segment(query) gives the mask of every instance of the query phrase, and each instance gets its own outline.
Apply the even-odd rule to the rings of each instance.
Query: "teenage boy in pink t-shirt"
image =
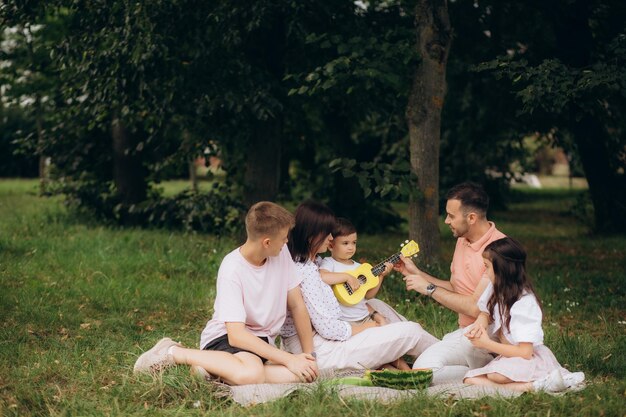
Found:
[[[168,338],[162,339],[151,349],[140,356],[134,366],[134,372],[155,372],[170,366],[180,364],[190,365],[195,372],[215,376],[232,385],[313,381],[318,377],[318,369],[313,351],[312,330],[309,316],[300,291],[300,282],[289,251],[286,246],[288,233],[294,224],[293,216],[283,208],[271,202],[261,202],[252,206],[246,216],[247,239],[244,244],[227,255],[223,260],[218,271],[217,288],[213,317],[207,324],[201,336],[201,350],[186,348]],[[297,323],[297,333],[306,353],[292,354],[275,347],[274,340],[285,320],[288,308]]]
[[[433,368],[433,384],[454,380],[461,381],[468,370],[482,367],[494,358],[488,352],[475,349],[463,335],[465,327],[473,323],[480,312],[476,303],[490,281],[484,275],[485,269],[482,253],[485,247],[493,241],[506,237],[486,218],[489,202],[489,197],[481,186],[467,181],[454,187],[447,193],[446,216],[445,222],[450,228],[457,241],[451,265],[451,276],[449,281],[434,277],[418,269],[410,259],[404,259],[394,268],[403,273],[407,290],[413,290],[430,297],[444,306],[459,314],[459,329],[444,336],[442,340],[426,349],[417,359],[412,368]]]

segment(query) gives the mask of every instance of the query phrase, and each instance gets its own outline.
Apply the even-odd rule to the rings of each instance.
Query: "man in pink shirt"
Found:
[[[454,187],[447,193],[446,216],[445,223],[450,227],[457,242],[451,265],[451,276],[449,281],[434,277],[422,271],[409,259],[404,259],[395,269],[403,273],[407,289],[416,291],[431,298],[459,314],[459,329],[444,336],[442,340],[426,349],[414,363],[413,368],[432,368],[434,372],[433,383],[454,380],[461,380],[468,370],[482,367],[494,358],[487,352],[474,348],[464,335],[465,327],[472,324],[480,312],[477,305],[478,300],[488,284],[488,279],[483,276],[485,269],[482,253],[485,247],[491,242],[505,237],[486,216],[489,203],[489,197],[481,186],[473,183],[465,182]]]

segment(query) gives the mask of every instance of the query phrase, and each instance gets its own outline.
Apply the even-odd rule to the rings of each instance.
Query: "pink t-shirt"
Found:
[[[471,243],[466,239],[462,237],[458,238],[451,266],[451,275],[450,282],[456,293],[467,295],[472,295],[474,291],[484,274],[485,268],[482,254],[486,246],[493,241],[506,237],[503,233],[497,230],[493,222],[489,222],[490,226],[489,230],[479,239],[475,242]],[[465,327],[474,322],[476,318],[463,314],[459,313],[459,327]]]
[[[227,333],[225,322],[244,322],[247,330],[256,336],[267,337],[272,341],[279,332],[285,320],[287,309],[287,292],[300,284],[301,279],[297,273],[289,251],[285,245],[278,256],[268,258],[263,266],[255,266],[249,263],[241,254],[239,248],[234,250],[224,257],[218,272],[217,283],[217,293],[214,305],[214,313],[212,318],[207,324],[201,335],[200,346],[202,348],[215,339]]]

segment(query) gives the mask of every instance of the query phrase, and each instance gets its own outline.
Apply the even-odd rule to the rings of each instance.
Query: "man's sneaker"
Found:
[[[191,366],[191,367],[190,371],[192,376],[199,379],[203,381],[210,381],[215,379],[207,370],[200,366],[196,365],[195,366]]]
[[[564,381],[559,369],[554,369],[550,374],[543,378],[532,383],[535,391],[558,392],[566,390],[567,386]]]
[[[174,357],[168,353],[168,349],[173,346],[177,346],[182,347],[182,345],[168,338],[163,338],[156,343],[154,347],[140,355],[135,364],[133,369],[134,373],[154,373],[171,366],[175,365]]]

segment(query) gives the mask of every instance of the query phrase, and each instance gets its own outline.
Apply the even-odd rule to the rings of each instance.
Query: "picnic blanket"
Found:
[[[522,393],[500,388],[475,386],[455,382],[432,386],[423,391],[415,390],[397,390],[388,388],[345,385],[337,385],[333,387],[341,398],[348,398],[368,400],[374,400],[380,402],[389,402],[417,395],[421,392],[427,395],[445,398],[453,397],[455,399],[473,399],[488,396],[497,396],[510,398],[518,396]],[[236,386],[223,385],[222,390],[240,405],[247,406],[268,402],[288,395],[297,390],[308,390],[315,389],[326,380],[348,376],[363,376],[363,371],[336,372],[329,370],[322,370],[318,382],[309,383],[259,384]]]

